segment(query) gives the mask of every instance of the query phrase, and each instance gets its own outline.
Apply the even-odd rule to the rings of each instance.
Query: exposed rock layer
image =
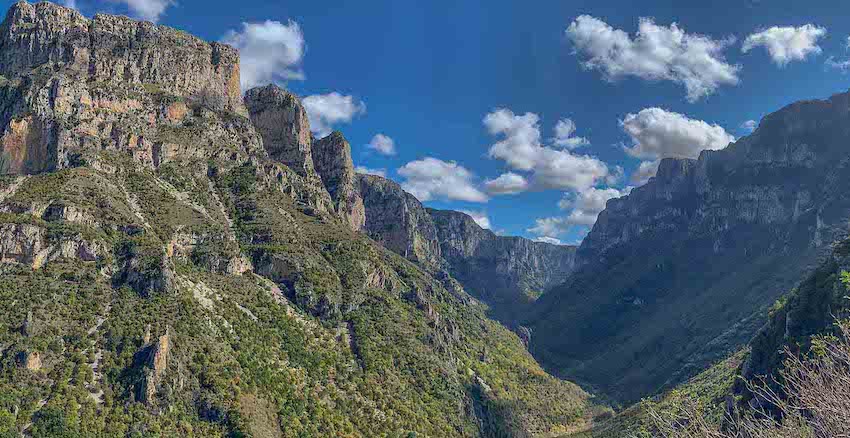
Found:
[[[850,94],[840,94],[824,101],[798,102],[764,118],[756,132],[719,151],[703,151],[698,160],[663,159],[656,177],[623,198],[610,200],[576,254],[582,267],[564,284],[542,298],[527,319],[535,331],[531,349],[549,368],[599,386],[624,400],[633,400],[688,377],[747,341],[760,324],[761,312],[792,285],[829,250],[829,243],[846,233],[846,218],[850,216],[850,163],[845,146],[850,134]]]

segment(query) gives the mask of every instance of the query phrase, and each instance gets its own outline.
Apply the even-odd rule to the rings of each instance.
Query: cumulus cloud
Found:
[[[715,150],[724,148],[736,139],[717,124],[711,125],[703,121],[691,119],[681,114],[657,108],[646,108],[635,114],[628,114],[621,122],[621,126],[634,144],[630,147],[626,147],[626,151],[629,155],[646,160],[633,178],[639,178],[636,182],[645,181],[654,174],[654,169],[658,169],[656,161],[662,158],[697,158],[702,150],[710,149]]]
[[[370,168],[363,166],[355,166],[355,172],[361,174],[375,175],[383,177],[386,177],[386,169],[382,168]]]
[[[285,24],[278,21],[267,20],[263,22],[253,23],[242,23],[242,31],[230,30],[221,41],[238,49],[240,53],[240,64],[241,84],[244,91],[256,86],[290,80],[304,80],[304,74],[300,66],[306,49],[304,36],[299,25],[295,22],[291,21]]]
[[[626,195],[630,191],[630,187],[623,190],[612,188],[596,188],[592,187],[572,194],[566,194],[558,204],[561,209],[570,212],[565,216],[552,217],[536,219],[535,225],[526,230],[535,235],[552,238],[564,235],[575,227],[591,227],[596,221],[598,216],[605,208],[608,200]]]
[[[752,132],[757,128],[758,124],[759,123],[754,120],[747,120],[741,124],[740,129],[741,129],[748,132]]]
[[[656,159],[669,157],[676,158],[696,158],[702,150],[710,149],[715,150],[724,148],[736,139],[718,125],[711,125],[703,121],[691,119],[679,113],[671,112],[658,108],[646,108],[635,114],[627,114],[621,124],[622,128],[631,138],[634,145],[626,150],[630,155],[640,158]]]
[[[460,210],[460,212],[464,213],[470,216],[481,228],[486,229],[491,229],[491,222],[485,211],[480,211]]]
[[[383,155],[391,156],[396,154],[395,144],[393,139],[381,133],[375,135],[367,146],[370,149],[372,149],[379,153]]]
[[[642,161],[631,177],[632,184],[639,186],[644,185],[652,177],[656,175],[661,160],[654,160],[652,161]]]
[[[582,137],[576,137],[573,135],[576,130],[576,125],[571,119],[567,118],[558,121],[554,129],[555,133],[555,137],[553,139],[553,144],[569,149],[573,149],[590,144],[586,138]]]
[[[745,53],[757,47],[762,47],[766,48],[773,62],[781,67],[792,61],[803,61],[811,54],[819,54],[823,51],[817,44],[818,40],[826,35],[827,29],[811,24],[807,24],[799,27],[780,27],[776,26],[750,35],[746,38],[742,46],[742,51]]]
[[[606,78],[612,81],[622,77],[633,76],[647,80],[667,80],[685,86],[688,100],[692,102],[714,93],[721,85],[737,85],[739,67],[726,62],[722,51],[734,41],[730,39],[717,40],[699,34],[688,34],[674,23],[668,27],[656,25],[651,18],[640,18],[637,35],[633,38],[625,31],[616,29],[599,19],[586,15],[575,18],[566,31],[567,37],[571,40],[577,53],[586,58],[581,64],[587,69],[601,71]]]
[[[532,239],[533,241],[547,243],[557,245],[563,245],[563,242],[559,239],[551,237],[541,236],[543,237],[536,237]]]
[[[404,178],[402,185],[403,189],[407,191],[423,202],[436,199],[458,200],[472,202],[484,202],[488,200],[487,196],[474,185],[474,176],[470,171],[454,162],[447,162],[431,157],[427,157],[423,159],[410,162],[398,169],[397,173]]]
[[[312,132],[319,138],[326,136],[332,132],[334,125],[342,123],[350,123],[355,116],[365,113],[366,109],[365,104],[350,95],[342,95],[336,92],[332,92],[327,94],[308,96],[302,99],[302,103],[307,113]]]
[[[529,185],[528,181],[521,175],[511,172],[507,172],[494,179],[485,181],[485,186],[488,193],[495,195],[508,195],[517,194],[525,191],[528,189]]]
[[[173,0],[115,0],[119,3],[126,5],[132,15],[138,18],[156,23],[160,18],[167,8],[175,3]],[[76,7],[76,4],[74,0],[65,0],[65,4],[69,3],[75,5],[67,7]]]
[[[591,188],[578,192],[574,195],[566,195],[559,203],[559,207],[563,210],[569,210],[570,212],[566,219],[565,224],[569,226],[581,225],[590,226],[594,224],[599,214],[604,210],[609,199],[617,198],[627,194],[627,190],[620,190],[613,188]]]
[[[544,146],[541,142],[541,133],[539,125],[539,117],[533,113],[518,115],[507,109],[498,109],[484,116],[483,123],[492,135],[501,137],[501,140],[491,146],[488,153],[490,157],[502,160],[514,170],[531,172],[531,182],[529,188],[542,189],[565,189],[578,190],[593,186],[599,181],[609,177],[609,170],[606,164],[591,156],[574,154],[567,150],[556,149]]]
[[[552,236],[558,236],[562,235],[568,231],[570,227],[567,225],[565,217],[551,217],[547,218],[540,218],[535,220],[535,225],[527,229],[527,231],[538,236],[542,237],[555,238]]]

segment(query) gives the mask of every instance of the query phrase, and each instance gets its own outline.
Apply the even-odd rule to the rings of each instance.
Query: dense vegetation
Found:
[[[24,227],[40,236],[35,248],[7,258],[0,276],[0,347],[0,433],[16,437],[22,430],[35,436],[447,436],[551,435],[578,427],[589,414],[586,395],[576,386],[550,377],[537,365],[514,334],[489,319],[462,290],[450,290],[416,266],[322,214],[296,202],[273,185],[263,184],[257,167],[212,161],[171,163],[153,171],[141,169],[119,156],[108,157],[121,171],[105,173],[86,166],[23,178],[5,177],[0,186],[5,194],[0,231],[27,242]],[[97,257],[70,257],[59,249],[68,242],[84,242]],[[230,269],[243,256],[254,266],[254,272]],[[157,368],[162,338],[169,347],[164,369]]]

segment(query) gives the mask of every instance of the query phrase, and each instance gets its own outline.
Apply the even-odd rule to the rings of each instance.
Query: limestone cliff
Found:
[[[315,167],[320,176],[334,203],[336,211],[351,228],[356,231],[361,230],[365,225],[365,209],[356,178],[356,174],[351,154],[351,148],[349,143],[339,131],[336,131],[314,143],[315,155]]]
[[[827,100],[798,102],[764,118],[756,131],[719,151],[703,151],[698,160],[662,160],[657,176],[622,198],[610,200],[576,254],[581,266],[566,283],[544,296],[527,317],[535,332],[531,350],[551,368],[604,388],[625,400],[633,400],[688,377],[747,341],[761,323],[763,311],[829,252],[830,243],[845,234],[850,210],[850,160],[845,145],[850,133],[850,94],[839,94]]]
[[[435,223],[442,256],[449,273],[461,282],[469,293],[489,304],[496,318],[512,325],[516,317],[550,287],[562,283],[574,269],[576,247],[537,242],[520,237],[500,236],[482,228],[467,214],[455,211],[428,209]]]
[[[269,85],[248,90],[245,95],[245,101],[252,122],[262,137],[264,146],[269,156],[295,170],[302,176],[314,176],[315,172],[312,154],[312,137],[306,111],[295,95],[275,85]]]
[[[499,236],[478,226],[470,216],[462,212],[427,209],[413,196],[402,189],[400,185],[383,177],[372,175],[358,175],[359,189],[365,208],[365,233],[389,249],[433,271],[445,271],[460,282],[471,295],[489,305],[493,316],[511,326],[516,326],[516,317],[531,303],[549,287],[563,282],[572,271],[575,260],[575,247],[535,242],[519,237]]]
[[[358,174],[359,190],[365,206],[365,219],[364,232],[390,250],[424,266],[433,268],[441,265],[440,248],[433,219],[421,203],[412,195],[404,191],[399,184],[380,176],[372,175]]]

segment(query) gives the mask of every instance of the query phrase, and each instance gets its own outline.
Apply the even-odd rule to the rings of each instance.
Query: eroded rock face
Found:
[[[334,202],[337,213],[353,230],[358,231],[362,229],[366,221],[364,204],[358,186],[352,158],[350,145],[340,132],[336,131],[331,134],[315,142],[313,147],[315,167],[331,197]]]
[[[10,10],[0,29],[0,73],[8,79],[29,75],[32,70],[51,70],[59,68],[70,78],[80,81],[129,83],[156,87],[178,96],[203,99],[219,108],[245,114],[241,97],[238,53],[234,48],[218,43],[208,43],[179,30],[118,16],[98,14],[92,19],[88,19],[75,10],[44,2],[34,3],[18,2]]]
[[[202,159],[246,156],[261,150],[261,141],[246,115],[239,87],[239,64],[236,50],[217,43],[207,43],[178,30],[115,16],[99,15],[89,20],[76,11],[45,2],[34,4],[19,1],[10,11],[0,27],[0,91],[0,144],[9,174],[31,174],[88,164],[105,170],[114,166],[95,157],[97,151],[115,151],[125,153],[147,166],[155,168],[178,157]]]
[[[168,363],[169,354],[171,347],[171,335],[170,328],[166,328],[166,333],[159,337],[156,343],[150,347],[148,359],[146,364],[145,379],[141,395],[143,401],[149,404],[154,401],[156,393],[164,378]]]
[[[314,176],[315,172],[312,154],[312,136],[306,111],[295,95],[273,84],[267,86],[255,88],[247,91],[244,98],[252,122],[262,137],[265,149],[272,158],[290,167],[302,176]]]
[[[625,197],[610,200],[576,254],[581,268],[564,284],[538,301],[535,312],[526,317],[535,334],[531,348],[549,367],[598,385],[625,400],[633,400],[683,380],[748,341],[761,323],[760,312],[793,287],[800,277],[828,253],[830,244],[845,234],[850,213],[850,162],[846,146],[850,133],[850,94],[839,94],[827,100],[798,102],[764,118],[756,132],[718,151],[704,151],[697,160],[663,159],[657,176]]]
[[[365,206],[365,219],[364,232],[390,250],[426,267],[436,267],[441,264],[440,247],[434,223],[430,215],[416,198],[403,190],[399,184],[379,176],[358,174],[359,190]]]
[[[510,324],[529,305],[548,288],[564,281],[573,270],[575,259],[575,247],[536,242],[520,237],[499,236],[491,231],[481,228],[469,215],[456,211],[427,209],[435,223],[442,256],[447,270],[464,285],[466,291],[490,305],[494,315],[499,319]]]

